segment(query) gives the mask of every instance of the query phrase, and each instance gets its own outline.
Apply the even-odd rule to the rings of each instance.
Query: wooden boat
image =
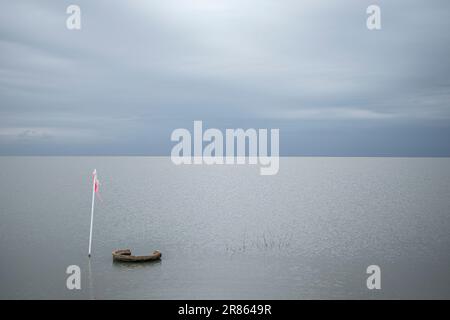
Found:
[[[131,250],[129,249],[123,249],[121,250],[116,250],[112,252],[113,260],[117,261],[128,262],[143,262],[159,260],[161,257],[161,253],[157,250],[152,253],[154,254],[142,256],[135,256],[131,254]]]

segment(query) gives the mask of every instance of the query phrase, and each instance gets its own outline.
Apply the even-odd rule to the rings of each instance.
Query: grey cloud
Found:
[[[179,126],[191,126],[192,120],[200,119],[207,123],[233,126],[277,126],[290,137],[311,132],[311,125],[303,122],[313,119],[316,130],[327,127],[323,134],[347,136],[348,127],[355,134],[369,130],[385,136],[387,126],[393,127],[410,122],[406,130],[411,136],[425,134],[441,141],[442,150],[449,149],[446,138],[430,133],[436,126],[450,126],[450,63],[449,8],[449,1],[377,1],[382,9],[382,31],[369,32],[365,26],[365,8],[374,1],[349,0],[336,2],[318,0],[298,1],[252,0],[242,1],[172,0],[123,2],[117,1],[77,1],[82,10],[82,31],[70,31],[65,28],[66,8],[72,1],[25,1],[4,3],[0,15],[0,129],[6,132],[44,128],[75,153],[95,152],[95,147],[105,153],[169,154],[170,150],[169,132]],[[288,155],[305,150],[323,150],[318,154],[335,154],[338,147],[322,141],[320,146],[297,145],[294,139],[287,138],[283,148]],[[50,153],[57,148],[53,138],[45,145],[35,145],[27,151]],[[0,140],[0,153],[20,152],[20,147]],[[429,154],[419,144],[408,149],[411,154]],[[366,127],[353,125],[356,121],[371,122]],[[404,138],[398,137],[397,145],[404,145]],[[355,142],[354,149],[358,150],[361,142]]]

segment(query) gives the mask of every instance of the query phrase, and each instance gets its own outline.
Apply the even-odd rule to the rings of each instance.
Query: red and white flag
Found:
[[[97,177],[97,175],[96,168],[93,173],[93,178],[94,192],[97,193],[99,189],[99,181]]]
[[[100,183],[98,179],[96,170],[95,168],[92,174],[93,176],[93,186],[94,192],[93,196],[97,195],[100,201],[102,201],[102,199],[99,192],[98,193],[99,189]]]

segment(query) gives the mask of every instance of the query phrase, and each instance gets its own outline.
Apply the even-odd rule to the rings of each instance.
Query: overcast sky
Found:
[[[116,154],[169,155],[173,144],[169,134],[178,127],[192,128],[193,120],[203,120],[204,127],[231,128],[280,128],[280,151],[283,155],[394,156],[450,156],[450,1],[386,0],[348,0],[338,1],[250,0],[70,1],[2,1],[0,13],[0,154]],[[381,6],[382,31],[369,31],[366,27],[366,7],[376,3]],[[75,31],[66,29],[66,7],[77,3],[81,8],[82,30]]]

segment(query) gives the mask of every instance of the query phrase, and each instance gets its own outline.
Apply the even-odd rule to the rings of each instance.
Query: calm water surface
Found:
[[[237,299],[388,298],[450,298],[450,159],[362,158],[282,158],[278,176],[260,176],[257,166],[174,166],[169,157],[0,157],[0,299],[44,299],[51,298],[74,299],[174,299],[181,298]],[[163,254],[163,261],[149,264],[112,263],[111,250],[130,247],[136,254],[146,254],[158,248]],[[93,258],[87,259],[91,196],[91,173],[94,168],[99,172],[102,201],[97,201],[94,228]],[[366,267],[372,264],[380,265],[382,272],[382,289],[375,292],[366,289]],[[75,264],[82,269],[82,291],[66,290],[66,267]]]

